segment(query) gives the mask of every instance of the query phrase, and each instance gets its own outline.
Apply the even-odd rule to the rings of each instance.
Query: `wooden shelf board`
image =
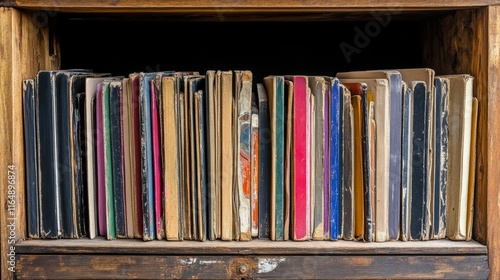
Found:
[[[2,4],[25,9],[48,10],[55,12],[166,12],[181,12],[185,11],[198,12],[214,10],[227,13],[244,11],[248,12],[265,11],[275,12],[280,11],[314,11],[319,12],[343,10],[347,11],[364,10],[415,10],[469,8],[500,4],[500,0],[449,0],[445,1],[439,0],[317,0],[313,1],[291,0],[241,0],[237,1],[217,0],[208,1],[204,0],[171,0],[167,1],[155,0],[144,1],[136,0],[92,0],[84,1],[62,0],[10,0]]]
[[[239,254],[271,255],[275,254],[284,255],[365,255],[376,254],[401,255],[487,255],[487,247],[475,241],[466,242],[445,240],[419,241],[405,242],[400,241],[377,243],[369,243],[353,241],[310,241],[304,242],[284,241],[254,240],[247,242],[208,241],[204,242],[194,241],[183,241],[179,242],[159,240],[145,242],[141,240],[133,239],[107,240],[99,237],[92,240],[85,238],[78,239],[38,240],[28,240],[22,241],[16,245],[16,253],[21,254],[111,254],[178,255],[203,255],[220,254],[224,255]]]

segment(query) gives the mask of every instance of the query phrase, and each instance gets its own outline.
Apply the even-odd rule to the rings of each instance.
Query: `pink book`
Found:
[[[106,221],[106,208],[105,185],[104,148],[103,119],[103,104],[102,83],[97,84],[96,99],[96,144],[97,178],[97,191],[98,201],[97,205],[98,209],[98,225],[99,235],[103,236],[107,236]]]
[[[307,91],[307,78],[304,76],[293,76],[294,90],[293,115],[293,131],[294,135],[293,158],[293,188],[292,193],[294,207],[293,212],[293,240],[307,240],[309,235],[308,229],[310,229],[309,220],[309,215],[308,207],[310,204],[308,197],[309,164],[308,151],[308,146],[310,135],[308,129],[308,113],[309,107]]]
[[[153,158],[154,194],[154,199],[155,219],[156,235],[158,239],[161,239],[163,226],[162,225],[163,216],[162,213],[162,200],[161,193],[162,195],[161,169],[160,138],[159,125],[159,118],[157,102],[157,96],[156,87],[153,80],[150,81],[151,99],[152,134],[153,154]]]

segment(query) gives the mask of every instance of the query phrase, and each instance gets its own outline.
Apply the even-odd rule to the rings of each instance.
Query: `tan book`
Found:
[[[472,100],[471,132],[470,151],[470,164],[469,168],[468,189],[467,215],[466,241],[472,240],[472,229],[473,223],[474,205],[475,181],[476,159],[476,145],[477,141],[478,119],[478,99],[474,97]]]
[[[471,152],[471,134],[473,93],[473,82],[474,78],[469,75],[465,74],[463,75],[446,75],[442,77],[448,78],[450,83],[449,102],[449,161],[448,178],[447,201],[447,232],[446,237],[452,240],[466,240],[467,236],[467,208],[469,193],[469,180]]]
[[[129,78],[124,78],[122,82],[123,100],[122,108],[123,112],[123,148],[125,188],[126,230],[126,234],[128,238],[134,238],[134,230],[133,230],[135,207],[135,190],[133,182],[134,174],[132,166],[134,159],[134,151],[132,150],[133,132],[133,116],[132,83]]]
[[[163,171],[165,180],[166,192],[166,196],[164,204],[165,218],[165,232],[167,240],[182,240],[182,223],[180,210],[182,209],[181,204],[181,193],[182,188],[180,178],[181,174],[180,166],[181,166],[179,145],[181,141],[178,123],[180,122],[178,106],[179,93],[176,89],[176,77],[172,76],[167,76],[162,78],[162,94],[163,116],[164,121],[163,134],[164,143],[162,148],[165,166]]]
[[[207,169],[208,179],[208,196],[207,198],[209,207],[207,210],[208,227],[207,238],[214,241],[217,237],[217,229],[220,222],[220,210],[217,208],[220,207],[219,200],[220,186],[218,183],[217,173],[220,172],[220,168],[217,167],[216,163],[220,157],[216,148],[216,142],[219,137],[218,130],[217,128],[219,123],[216,117],[220,112],[218,111],[216,89],[216,74],[214,70],[210,70],[206,72],[206,86],[207,126],[208,130],[207,139],[207,146],[208,150],[207,161],[208,165]]]
[[[222,202],[221,207],[222,216],[221,225],[221,239],[228,241],[233,240],[233,219],[233,174],[234,170],[233,161],[233,122],[234,112],[233,108],[234,104],[233,89],[233,75],[232,71],[218,71],[217,74],[220,79],[221,111],[221,118],[222,122],[221,131],[222,138],[221,139],[221,168],[222,166],[221,199]]]

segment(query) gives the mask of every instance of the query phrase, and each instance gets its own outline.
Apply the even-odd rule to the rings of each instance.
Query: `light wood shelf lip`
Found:
[[[491,5],[500,4],[500,0],[449,0],[445,1],[439,0],[317,0],[313,1],[291,0],[240,0],[236,1],[220,0],[209,1],[203,0],[173,0],[169,1],[153,0],[146,1],[132,0],[94,0],[84,1],[62,0],[11,0],[3,4],[24,9],[48,10],[52,12],[78,12],[82,13],[91,12],[170,12],[181,11],[206,12],[214,10],[228,12],[265,12],[290,11],[301,12],[310,11],[323,12],[334,11],[409,10],[448,9],[482,7]]]
[[[19,242],[16,246],[16,253],[21,254],[119,254],[148,255],[152,254],[165,255],[236,255],[240,254],[251,255],[369,255],[373,254],[400,255],[487,255],[487,246],[475,241],[452,241],[448,240],[414,241],[407,242],[397,241],[379,243],[373,242],[369,243],[353,241],[308,241],[304,242],[284,241],[254,240],[247,242],[229,241],[183,241],[179,242],[160,240],[146,242],[136,239],[106,240],[100,237],[92,240],[85,238],[78,239],[40,240],[27,240]]]

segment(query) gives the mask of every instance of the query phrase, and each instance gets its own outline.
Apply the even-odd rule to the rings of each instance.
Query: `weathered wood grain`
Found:
[[[487,254],[487,247],[475,241],[465,242],[458,242],[446,240],[440,240],[421,242],[402,242],[398,241],[392,242],[370,243],[350,241],[334,241],[294,242],[290,241],[284,242],[278,242],[267,240],[253,240],[249,242],[235,242],[213,241],[208,242],[188,241],[177,242],[155,241],[145,242],[133,239],[115,240],[105,240],[100,237],[92,240],[84,238],[75,240],[26,240],[17,245],[18,254],[148,254],[183,255],[190,254],[209,255],[214,254],[221,255],[236,254],[269,255],[274,254],[278,255],[311,254],[326,255],[330,254],[337,255],[350,254],[354,255],[377,254],[417,255],[422,254],[434,255]]]
[[[319,0],[311,1],[291,0],[287,1],[279,0],[240,0],[236,1],[224,0],[214,0],[210,1],[202,0],[182,1],[184,0],[162,1],[158,0],[154,1],[126,0],[119,1],[113,0],[97,0],[83,1],[60,0],[56,1],[52,0],[15,0],[8,1],[3,5],[12,5],[20,8],[37,9],[56,9],[63,12],[170,12],[193,11],[191,12],[213,11],[229,13],[235,12],[278,11],[287,11],[302,10],[324,12],[327,10],[351,10],[368,9],[372,11],[376,9],[380,10],[389,9],[425,9],[471,7],[477,7],[496,4],[500,3],[498,0],[450,0],[446,1],[434,0],[355,0],[348,1],[344,0]]]
[[[8,180],[8,165],[13,165],[15,174],[15,211],[11,213],[8,209],[8,199],[3,200],[0,208],[1,242],[1,249],[2,259],[9,253],[11,244],[7,244],[11,231],[7,226],[11,221],[15,221],[15,240],[25,239],[26,233],[24,152],[22,97],[22,79],[34,78],[36,72],[42,68],[51,69],[59,67],[59,61],[57,53],[52,56],[49,53],[49,45],[48,24],[36,21],[33,12],[22,12],[18,10],[9,8],[0,8],[0,132],[0,164],[3,169],[0,173],[0,191],[2,198],[7,198],[9,188],[7,184]],[[2,279],[6,279],[12,276],[9,272],[7,262],[3,261],[1,265]]]
[[[405,279],[486,279],[488,275],[487,256],[398,256],[394,255],[370,256],[283,256],[279,255],[269,256],[201,256],[197,255],[179,256],[166,256],[98,255],[21,255],[18,261],[19,271],[16,275],[18,279],[140,279],[237,279],[246,278],[321,279],[386,279],[390,278]]]
[[[491,272],[490,279],[500,279],[500,233],[499,229],[500,223],[500,173],[498,167],[498,163],[500,156],[500,149],[498,148],[500,136],[500,81],[499,77],[500,71],[500,6],[488,7],[488,15],[486,35],[488,36],[488,54],[486,63],[488,72],[483,82],[487,88],[487,98],[483,97],[479,102],[480,109],[478,130],[483,132],[478,135],[478,144],[480,140],[486,142],[486,151],[477,151],[478,155],[477,159],[482,161],[484,165],[480,165],[476,172],[484,172],[483,169],[487,171],[488,177],[482,177],[482,184],[486,186],[487,190],[480,193],[481,197],[477,197],[475,202],[485,204],[475,210],[481,210],[484,216],[476,217],[486,223],[487,233],[486,243],[488,247],[489,255],[489,264]],[[485,209],[486,207],[486,216],[484,213]]]

